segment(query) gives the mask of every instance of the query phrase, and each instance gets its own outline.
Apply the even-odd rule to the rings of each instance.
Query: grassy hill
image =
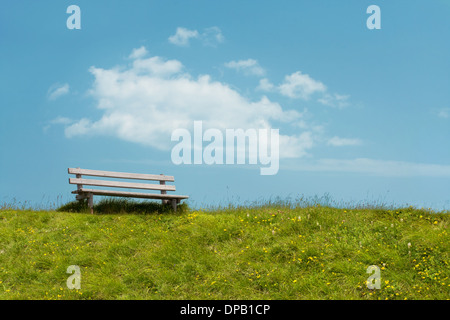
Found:
[[[62,207],[60,211],[0,210],[0,299],[403,299],[450,299],[449,237],[448,228],[450,219],[448,213],[434,213],[423,209],[403,208],[394,210],[380,209],[341,209],[319,206],[296,208],[280,205],[272,205],[211,210],[190,210],[184,204],[176,214],[161,206],[121,201],[114,207],[115,201],[106,201],[96,207],[97,214],[92,215],[72,204]],[[66,282],[69,275],[66,271],[71,264],[81,268],[81,290],[68,290]],[[366,281],[370,275],[366,271],[370,265],[379,266],[381,274],[381,289],[368,289]]]

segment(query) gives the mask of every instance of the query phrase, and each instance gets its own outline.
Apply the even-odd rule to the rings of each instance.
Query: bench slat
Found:
[[[69,184],[88,185],[97,186],[110,187],[127,188],[138,189],[155,190],[176,191],[175,185],[159,185],[153,184],[139,183],[121,182],[113,181],[99,180],[89,179],[69,178]]]
[[[84,189],[72,191],[72,193],[77,194],[85,194],[92,193],[93,195],[114,196],[130,197],[137,198],[161,199],[188,199],[190,196],[180,195],[155,194],[143,193],[129,192],[123,191],[101,190],[86,189],[82,188]]]
[[[150,174],[146,174],[130,173],[119,172],[103,171],[86,169],[72,168],[68,168],[68,174],[78,174],[88,176],[92,176],[112,178],[134,179],[141,180],[165,181],[169,181],[174,182],[174,177],[170,176]]]

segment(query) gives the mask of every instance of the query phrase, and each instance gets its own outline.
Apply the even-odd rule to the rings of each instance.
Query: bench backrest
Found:
[[[163,195],[168,191],[176,191],[175,185],[166,185],[165,182],[174,182],[174,177],[161,174],[160,175],[117,172],[93,170],[76,168],[68,168],[68,174],[76,174],[76,178],[69,178],[69,184],[76,184],[78,190],[82,189],[82,185],[123,188],[141,189],[152,190],[159,190]],[[130,179],[139,180],[159,181],[159,184],[140,183],[136,183],[116,181],[106,180],[85,179],[81,176],[88,176],[108,178]]]

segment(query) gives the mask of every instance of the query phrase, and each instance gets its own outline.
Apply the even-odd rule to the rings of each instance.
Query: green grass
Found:
[[[94,215],[87,213],[87,208],[73,203],[63,206],[57,211],[41,211],[6,209],[0,210],[0,299],[402,299],[450,299],[448,213],[434,213],[427,210],[410,208],[393,209],[373,208],[336,208],[320,206],[295,207],[291,205],[278,204],[203,210],[193,210],[184,205],[175,213],[159,204],[117,200],[106,200],[96,205]],[[81,269],[81,290],[67,289],[67,267],[77,264]],[[369,290],[365,284],[369,274],[365,272],[371,264],[381,268],[381,289]]]

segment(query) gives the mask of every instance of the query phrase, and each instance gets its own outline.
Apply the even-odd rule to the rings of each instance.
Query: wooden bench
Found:
[[[149,174],[144,174],[117,172],[103,171],[75,168],[68,168],[68,173],[76,175],[76,178],[69,178],[69,184],[77,184],[77,190],[71,192],[76,195],[76,199],[80,201],[88,200],[88,204],[92,214],[93,212],[93,199],[94,195],[107,196],[112,196],[138,198],[159,199],[165,204],[170,202],[175,212],[177,205],[183,199],[189,198],[188,196],[180,195],[169,195],[166,191],[176,191],[175,185],[166,185],[166,182],[174,182],[174,177],[172,176]],[[110,190],[85,189],[83,185],[104,187],[123,188],[154,190],[159,190],[161,194],[144,193]],[[130,179],[154,181],[159,181],[160,184],[122,182],[124,181],[102,180],[86,179],[82,176],[90,176],[108,178]]]

